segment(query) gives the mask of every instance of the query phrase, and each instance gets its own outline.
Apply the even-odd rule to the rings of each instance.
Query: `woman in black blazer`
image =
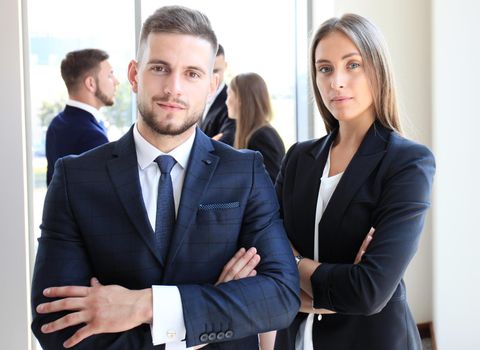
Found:
[[[277,131],[271,126],[269,122],[272,116],[272,109],[269,95],[266,83],[261,76],[255,73],[246,73],[235,76],[230,83],[227,92],[227,98],[226,102],[228,109],[228,114],[229,118],[236,119],[236,131],[234,145],[235,148],[242,149],[246,148],[260,152],[263,156],[265,167],[273,182],[275,182],[285,151],[284,145]]]
[[[435,169],[434,157],[426,147],[406,139],[402,136],[388,54],[380,34],[373,24],[361,16],[349,14],[325,22],[315,34],[311,48],[311,77],[316,101],[328,133],[321,139],[298,143],[291,147],[286,156],[276,183],[276,188],[286,229],[292,245],[301,277],[302,303],[300,312],[290,327],[277,333],[275,349],[366,350],[421,350],[421,343],[415,322],[407,304],[403,275],[417,248],[426,213],[430,205],[431,187]],[[355,260],[366,234],[372,227],[376,230],[360,261]]]

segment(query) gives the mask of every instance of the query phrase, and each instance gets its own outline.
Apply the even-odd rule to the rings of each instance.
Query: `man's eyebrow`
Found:
[[[205,70],[198,66],[187,66],[187,69],[192,70],[198,71],[199,72],[203,74],[206,74]]]
[[[160,59],[151,59],[146,63],[149,64],[161,64],[169,66],[168,62],[165,61]]]
[[[147,64],[161,64],[169,67],[170,65],[169,63],[163,60],[159,59],[152,59],[148,61]],[[190,70],[194,70],[199,72],[203,74],[206,74],[205,70],[198,66],[196,66],[190,65],[192,66],[187,66],[186,69]]]

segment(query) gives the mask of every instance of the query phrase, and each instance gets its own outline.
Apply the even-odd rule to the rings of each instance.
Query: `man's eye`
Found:
[[[196,79],[200,77],[200,75],[198,73],[194,72],[189,72],[188,75],[191,79],[192,78]]]
[[[162,66],[152,66],[151,70],[152,69],[155,72],[164,72],[165,70],[166,69]]]

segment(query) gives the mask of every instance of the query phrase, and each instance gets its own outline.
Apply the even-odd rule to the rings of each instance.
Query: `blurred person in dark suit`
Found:
[[[223,45],[219,45],[214,66],[214,74],[218,75],[219,84],[215,94],[207,103],[202,119],[199,124],[202,131],[207,135],[228,145],[233,146],[235,136],[236,126],[235,120],[228,117],[228,111],[225,104],[227,96],[227,86],[224,80],[224,74],[227,67]]]
[[[55,162],[61,157],[72,154],[77,155],[108,142],[107,133],[99,119],[99,109],[104,106],[113,106],[118,81],[114,75],[112,68],[108,60],[109,56],[106,52],[96,49],[84,49],[82,50],[69,52],[61,62],[61,74],[67,88],[69,97],[64,110],[54,117],[47,130],[46,139],[47,177],[47,185],[50,184],[53,174]]]

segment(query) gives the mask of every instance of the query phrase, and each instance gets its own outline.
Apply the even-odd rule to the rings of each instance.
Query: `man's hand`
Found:
[[[102,286],[96,278],[91,278],[91,287],[75,286],[52,287],[44,290],[44,296],[51,298],[62,298],[58,300],[38,305],[36,311],[42,314],[63,311],[75,311],[50,323],[43,325],[41,329],[43,333],[50,333],[64,329],[68,327],[85,323],[73,336],[64,342],[64,347],[69,348],[74,346],[91,335],[103,333],[115,333],[129,330],[141,324],[151,322],[152,316],[152,289],[136,290],[130,290],[117,285]]]
[[[223,137],[223,133],[219,133],[215,135],[211,138],[214,140],[218,141]]]
[[[260,263],[260,257],[257,253],[256,248],[252,247],[247,250],[245,248],[241,248],[230,260],[224,267],[222,272],[215,285],[233,280],[249,277],[255,276],[257,272],[254,268]]]

